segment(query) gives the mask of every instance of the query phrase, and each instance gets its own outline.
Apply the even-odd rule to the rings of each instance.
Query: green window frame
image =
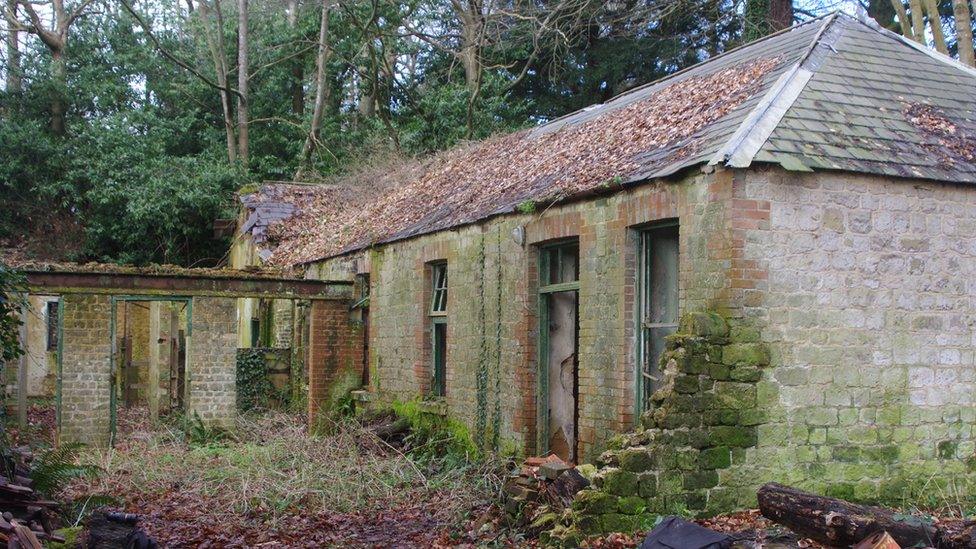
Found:
[[[442,397],[446,396],[446,365],[447,343],[447,321],[445,317],[433,317],[431,324],[432,378],[431,392],[432,396],[438,397]]]
[[[447,390],[446,374],[447,368],[447,335],[448,331],[447,318],[448,286],[448,267],[446,262],[435,262],[430,264],[430,284],[431,300],[428,314],[430,326],[431,386],[431,395],[435,397],[445,397]]]
[[[539,284],[538,317],[539,321],[537,351],[538,358],[537,369],[537,447],[544,456],[549,450],[549,384],[548,380],[549,348],[549,304],[551,295],[562,292],[577,291],[577,300],[580,288],[579,277],[579,238],[574,238],[546,245],[539,248]],[[578,416],[575,420],[578,426]],[[578,395],[574,395],[577,399],[578,407]]]
[[[654,225],[638,230],[637,307],[637,350],[636,411],[638,416],[650,408],[652,394],[658,389],[661,378],[660,362],[665,346],[665,338],[677,331],[679,311],[678,276],[679,244],[679,228],[676,220]]]

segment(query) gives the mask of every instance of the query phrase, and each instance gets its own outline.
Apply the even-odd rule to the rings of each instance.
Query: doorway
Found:
[[[562,459],[572,462],[577,462],[579,413],[578,406],[579,365],[578,361],[579,309],[579,242],[574,240],[541,248],[540,257],[540,373],[540,447],[544,453],[555,453]]]
[[[110,428],[112,444],[121,436],[126,437],[143,428],[151,421],[170,414],[184,411],[185,405],[187,340],[189,334],[192,310],[191,298],[134,296],[112,297],[111,338],[112,342],[111,367],[112,374],[110,404]]]

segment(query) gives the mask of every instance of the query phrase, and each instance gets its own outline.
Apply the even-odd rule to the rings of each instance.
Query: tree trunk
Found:
[[[897,15],[898,20],[903,36],[913,40],[916,39],[914,33],[913,34],[912,22],[909,18],[903,3],[902,0],[890,0],[891,5]]]
[[[52,133],[56,136],[61,137],[66,134],[65,121],[65,105],[64,98],[67,84],[66,79],[66,66],[62,48],[57,49],[52,49],[52,76],[54,80],[56,88],[52,98],[50,107],[51,111],[51,127]]]
[[[942,22],[936,0],[925,0],[925,6],[929,21],[933,34],[936,49],[941,53],[948,55],[948,50],[942,26]]]
[[[303,90],[304,73],[301,58],[296,58],[292,63],[291,74],[292,72],[291,93],[292,111],[296,118],[301,118],[304,113],[305,105],[304,88]],[[286,0],[286,12],[287,24],[293,33],[297,27],[298,15],[298,0]]]
[[[794,13],[793,6],[793,0],[770,0],[768,21],[770,30],[774,32],[788,28],[793,24]]]
[[[329,20],[331,8],[331,0],[323,0],[320,25],[318,50],[316,60],[316,92],[310,128],[303,146],[299,169],[295,179],[299,179],[304,170],[310,162],[312,152],[318,141],[324,108],[327,98],[331,91],[327,81],[328,62],[332,51],[328,41]]]
[[[957,37],[957,44],[960,62],[971,67],[976,65],[976,56],[974,56],[974,49],[971,14],[968,0],[953,0],[953,10]]]
[[[922,0],[910,0],[910,12],[912,23],[912,37],[918,42],[922,44],[926,44],[926,41],[924,29],[925,26],[924,15]]]
[[[228,159],[230,163],[235,163],[237,159],[237,146],[228,80],[227,68],[222,29],[222,17],[219,5],[219,0],[215,1],[214,6],[217,16],[217,26],[216,39],[211,34],[212,30],[210,24],[210,10],[207,0],[201,0],[198,4],[198,9],[201,19],[202,27],[209,50],[214,63],[215,72],[221,104],[224,124]]]
[[[238,155],[246,170],[249,154],[249,126],[248,89],[249,85],[248,42],[248,0],[238,0],[238,64],[237,68],[238,76],[237,114],[238,122],[237,132],[238,138]]]
[[[927,547],[932,545],[937,533],[933,526],[920,522],[899,520],[892,511],[881,508],[856,505],[837,499],[819,496],[775,483],[769,483],[760,488],[757,494],[760,510],[763,516],[788,528],[800,536],[834,547],[850,547],[878,531],[886,531],[903,547],[910,547],[920,543]]]
[[[8,21],[7,46],[7,71],[6,92],[17,94],[22,91],[22,76],[20,60],[21,58],[19,44],[20,31],[15,26],[13,21]],[[18,0],[8,0],[8,8],[11,18],[16,19],[18,4]]]

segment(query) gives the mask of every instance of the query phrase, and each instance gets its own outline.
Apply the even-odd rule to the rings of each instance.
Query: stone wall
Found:
[[[107,446],[110,440],[111,346],[110,324],[111,320],[111,297],[102,295],[80,294],[67,294],[61,298],[61,313],[63,317],[62,344],[63,353],[62,358],[61,407],[59,417],[59,441],[64,442],[79,442],[99,446]]]
[[[739,343],[731,338],[733,332],[724,318],[716,313],[699,312],[684,315],[677,334],[669,336],[667,348],[661,360],[664,381],[653,397],[653,408],[642,416],[640,428],[614,439],[595,463],[600,467],[594,475],[592,487],[577,494],[570,523],[556,527],[552,534],[564,540],[576,539],[581,535],[617,531],[632,531],[644,526],[659,514],[711,514],[748,505],[754,496],[755,487],[748,483],[749,453],[759,444],[759,430],[767,419],[758,383],[769,364],[769,352],[764,343]]]
[[[749,483],[772,480],[793,482],[807,489],[862,500],[900,500],[903,494],[917,492],[926,481],[942,486],[951,482],[960,493],[973,493],[976,436],[976,336],[976,187],[839,174],[794,174],[770,169],[736,174],[736,189],[768,211],[768,220],[744,231],[745,252],[769,280],[760,284],[761,300],[740,304],[739,315],[761,330],[761,338],[771,348],[773,365],[760,384],[769,395],[769,422],[759,428],[759,444],[748,457],[756,466]]]
[[[192,322],[192,335],[189,339],[187,355],[187,401],[189,414],[198,414],[204,423],[230,429],[234,427],[236,420],[236,351],[237,347],[236,318],[236,298],[194,297],[193,301]]]
[[[610,435],[635,426],[634,284],[635,280],[636,226],[677,217],[680,224],[680,302],[682,310],[709,310],[727,302],[732,283],[729,273],[734,244],[727,220],[733,181],[729,173],[698,174],[679,181],[644,186],[605,197],[496,218],[491,221],[376,247],[365,256],[346,256],[314,265],[307,275],[324,279],[351,278],[357,269],[367,269],[371,276],[370,347],[371,388],[379,401],[407,400],[427,395],[430,383],[429,263],[446,260],[449,271],[447,377],[446,404],[451,416],[468,424],[475,441],[488,448],[537,452],[536,357],[538,334],[538,245],[565,238],[579,238],[581,254],[579,312],[579,435],[581,456],[595,458]],[[524,243],[514,236],[524,230]]]

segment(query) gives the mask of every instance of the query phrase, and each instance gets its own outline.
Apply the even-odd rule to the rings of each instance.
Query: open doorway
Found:
[[[111,432],[113,441],[120,437],[126,437],[147,427],[152,420],[185,410],[186,362],[191,309],[191,301],[187,298],[119,297],[113,299],[112,362],[113,368],[111,408],[112,412]]]
[[[579,246],[576,240],[542,248],[540,256],[540,405],[542,425],[542,451],[555,453],[562,459],[573,462],[577,461],[578,439],[578,387],[579,383],[578,338]]]

